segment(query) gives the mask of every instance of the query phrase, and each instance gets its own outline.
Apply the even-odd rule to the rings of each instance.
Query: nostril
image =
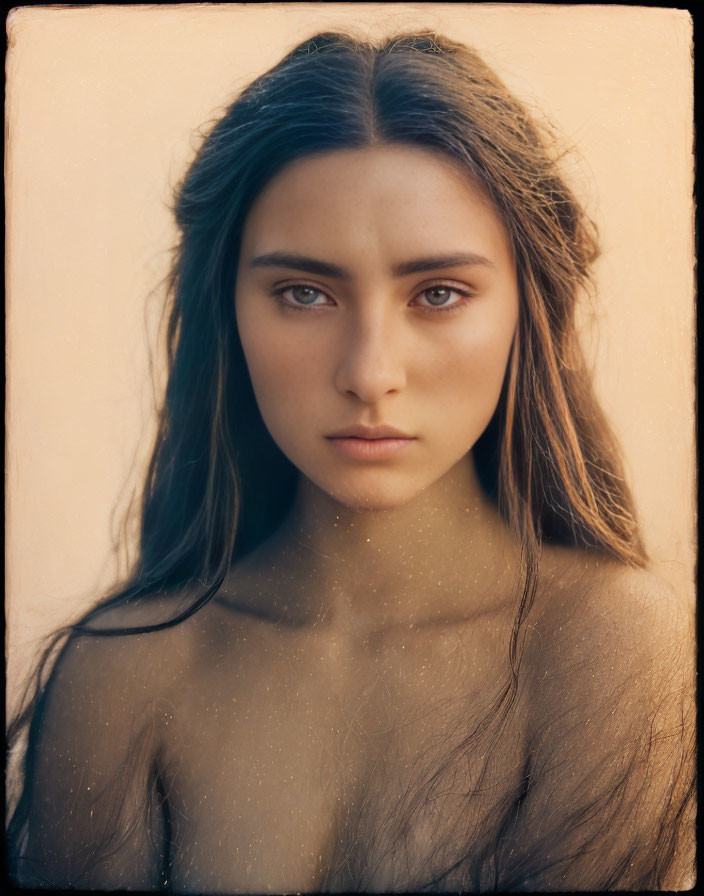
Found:
[[[347,362],[341,365],[338,371],[338,387],[340,391],[352,394],[366,402],[373,402],[385,395],[397,392],[404,388],[406,381],[405,372],[401,365],[393,363],[388,358],[381,362]]]

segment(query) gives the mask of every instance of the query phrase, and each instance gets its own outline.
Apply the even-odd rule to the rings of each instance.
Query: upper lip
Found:
[[[327,436],[327,438],[355,438],[371,440],[390,439],[411,439],[413,437],[399,430],[387,425],[372,426],[368,426],[356,424],[335,432]]]

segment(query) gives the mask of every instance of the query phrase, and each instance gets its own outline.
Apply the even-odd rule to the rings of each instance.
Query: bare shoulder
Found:
[[[168,718],[170,709],[180,700],[186,682],[197,684],[220,655],[236,653],[237,635],[247,631],[248,617],[226,610],[213,599],[181,622],[171,624],[203,594],[197,584],[176,593],[152,596],[101,610],[78,630],[71,633],[57,658],[45,691],[41,708],[41,729],[48,742],[58,736],[75,736],[85,741],[105,739],[111,753],[120,746],[126,750],[126,739],[145,726],[149,727],[156,746],[160,728]],[[106,729],[111,729],[106,740]]]
[[[83,691],[87,702],[108,701],[115,712],[123,704],[131,714],[141,704],[153,702],[169,683],[177,680],[187,668],[197,647],[197,626],[192,622],[179,625],[167,625],[161,630],[145,631],[141,629],[168,623],[187,607],[193,595],[190,590],[173,595],[153,597],[108,608],[95,615],[82,629],[71,634],[57,662],[51,685],[52,699],[59,700],[68,684],[73,695]]]
[[[695,649],[693,615],[686,602],[666,583],[650,573],[574,551],[547,551],[542,580],[528,628],[525,657],[532,688],[530,741],[533,782],[524,806],[523,836],[537,853],[549,847],[535,832],[551,830],[553,856],[564,852],[564,867],[541,885],[598,889],[680,887],[689,882],[693,857],[694,707]]]
[[[203,586],[196,582],[179,591],[165,595],[155,595],[105,609],[92,618],[85,631],[72,636],[57,665],[52,688],[58,700],[68,681],[72,691],[80,681],[87,703],[107,701],[116,712],[122,707],[133,716],[136,711],[154,714],[160,708],[181,700],[188,685],[206,684],[212,677],[212,670],[226,660],[231,669],[256,658],[264,643],[270,648],[280,627],[271,623],[276,621],[271,614],[259,609],[254,601],[241,599],[238,591],[235,598],[221,591],[182,621],[175,622],[203,596]]]
[[[160,885],[163,864],[164,824],[159,780],[166,771],[160,761],[173,698],[201,647],[196,625],[186,623],[150,633],[135,633],[135,629],[171,618],[174,601],[157,599],[149,606],[125,605],[109,609],[92,620],[89,631],[73,631],[59,653],[46,686],[36,706],[29,736],[26,771],[27,841],[17,865],[19,879],[32,884],[89,888],[151,889]]]
[[[533,619],[529,621],[526,656],[528,672],[533,684],[533,716],[536,728],[573,740],[582,750],[591,744],[596,762],[601,756],[601,745],[634,742],[646,732],[663,735],[651,743],[655,751],[665,752],[668,731],[682,730],[683,719],[692,717],[694,708],[696,662],[693,612],[669,584],[646,570],[629,568],[614,562],[574,552],[549,556]]]
[[[640,692],[653,685],[662,686],[664,677],[685,679],[694,672],[694,614],[685,597],[665,581],[647,570],[630,568],[616,562],[571,550],[553,550],[548,552],[532,621],[528,654],[538,676],[562,679],[561,688],[580,683],[570,672],[580,668],[587,671],[597,690],[609,683],[614,687],[628,684]]]

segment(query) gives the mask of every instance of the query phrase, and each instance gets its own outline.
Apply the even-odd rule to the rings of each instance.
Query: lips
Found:
[[[328,441],[338,452],[347,458],[359,461],[377,461],[390,460],[400,455],[416,440],[414,436],[409,435],[393,427],[383,425],[371,427],[357,424],[346,428],[327,436]]]
[[[330,439],[359,439],[377,441],[375,440],[393,439],[412,440],[414,437],[392,427],[384,425],[376,426],[368,426],[356,424],[329,435],[326,437]]]

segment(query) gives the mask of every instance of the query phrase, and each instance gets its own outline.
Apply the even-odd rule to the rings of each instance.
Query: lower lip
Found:
[[[329,438],[330,443],[342,454],[350,458],[361,460],[383,460],[395,457],[402,453],[415,440],[410,438],[393,438],[369,439],[345,437],[346,438]]]

